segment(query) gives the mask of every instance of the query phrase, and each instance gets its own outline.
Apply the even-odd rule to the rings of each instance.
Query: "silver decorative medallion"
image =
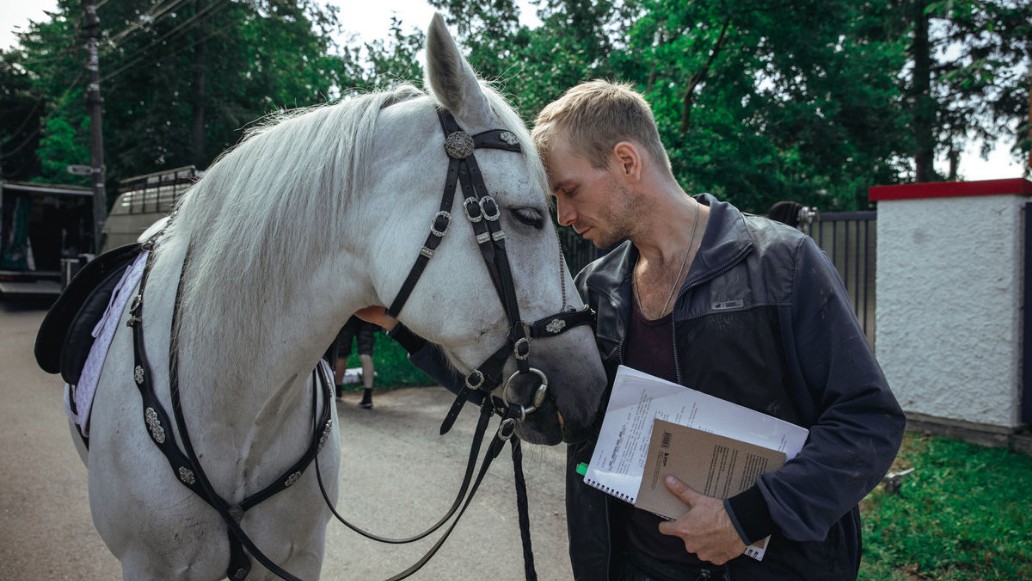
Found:
[[[472,155],[475,147],[473,139],[470,135],[463,131],[457,131],[451,133],[446,137],[445,146],[446,151],[449,157],[456,159],[464,159]]]
[[[179,479],[184,483],[188,485],[193,485],[195,482],[195,476],[192,470],[185,467],[179,467],[178,472]]]
[[[322,451],[321,450],[327,441],[331,433],[332,424],[332,420],[328,420],[325,425],[318,444],[318,451]]]
[[[299,479],[301,475],[301,470],[293,473],[288,477],[284,483],[284,487],[290,487]]]
[[[137,365],[134,370],[134,380],[138,385],[142,385],[144,378],[144,370],[141,366]]]
[[[557,334],[565,328],[566,324],[564,320],[560,319],[554,319],[545,327],[546,331],[552,334]]]
[[[145,409],[145,421],[152,438],[159,444],[165,443],[165,433],[157,414],[153,408],[149,407]]]
[[[518,139],[514,133],[508,131],[504,131],[499,134],[499,139],[505,143],[509,145],[515,145],[518,143]]]

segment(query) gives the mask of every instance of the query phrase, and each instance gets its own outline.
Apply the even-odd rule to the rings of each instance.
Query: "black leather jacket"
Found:
[[[743,214],[731,205],[706,194],[696,198],[712,209],[700,250],[679,293],[674,310],[674,344],[679,383],[808,428],[810,435],[801,453],[776,472],[765,474],[754,488],[725,503],[752,541],[774,533],[762,562],[743,555],[728,563],[731,578],[752,580],[854,579],[859,566],[861,539],[858,503],[884,476],[899,447],[906,422],[857,321],[837,271],[813,240],[796,230],[764,218]],[[568,447],[567,513],[573,571],[578,580],[598,581],[610,578],[616,542],[611,534],[610,502],[621,502],[584,484],[575,467],[590,460],[594,440]],[[611,384],[622,357],[631,301],[631,271],[637,259],[637,250],[628,241],[588,266],[575,278],[582,297],[597,313],[596,340]]]

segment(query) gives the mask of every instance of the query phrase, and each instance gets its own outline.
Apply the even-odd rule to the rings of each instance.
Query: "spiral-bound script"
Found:
[[[806,429],[773,417],[626,367],[621,366],[618,370],[596,446],[584,478],[586,484],[631,504],[640,505],[646,463],[648,459],[654,424],[657,419],[723,437],[753,451],[754,446],[783,453],[783,458],[791,458],[801,450],[808,433]],[[739,465],[740,472],[747,473],[745,487],[751,486],[759,469],[755,462]],[[727,479],[719,481],[721,486],[709,491],[709,496],[720,497],[732,490]],[[752,547],[745,554],[761,560],[766,547]],[[739,484],[743,483],[743,474],[737,474]],[[678,515],[660,514],[671,519]],[[709,476],[720,475],[712,471]]]

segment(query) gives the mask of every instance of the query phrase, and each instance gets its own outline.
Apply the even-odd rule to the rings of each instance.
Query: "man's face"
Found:
[[[550,193],[556,200],[558,222],[564,226],[572,226],[576,232],[599,248],[608,248],[630,237],[634,231],[637,213],[633,209],[631,193],[623,180],[619,165],[615,159],[604,169],[594,168],[586,158],[574,151],[565,138],[558,138],[552,151],[546,160]]]

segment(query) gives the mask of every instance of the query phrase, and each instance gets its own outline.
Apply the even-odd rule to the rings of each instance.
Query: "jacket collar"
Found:
[[[699,252],[695,258],[682,288],[698,284],[722,272],[753,250],[753,243],[742,213],[730,203],[721,201],[710,194],[700,194],[694,199],[710,207],[710,214]],[[623,294],[630,290],[630,277],[639,253],[630,241],[624,241],[607,254],[585,268],[586,282],[590,288],[605,293],[617,292]]]

